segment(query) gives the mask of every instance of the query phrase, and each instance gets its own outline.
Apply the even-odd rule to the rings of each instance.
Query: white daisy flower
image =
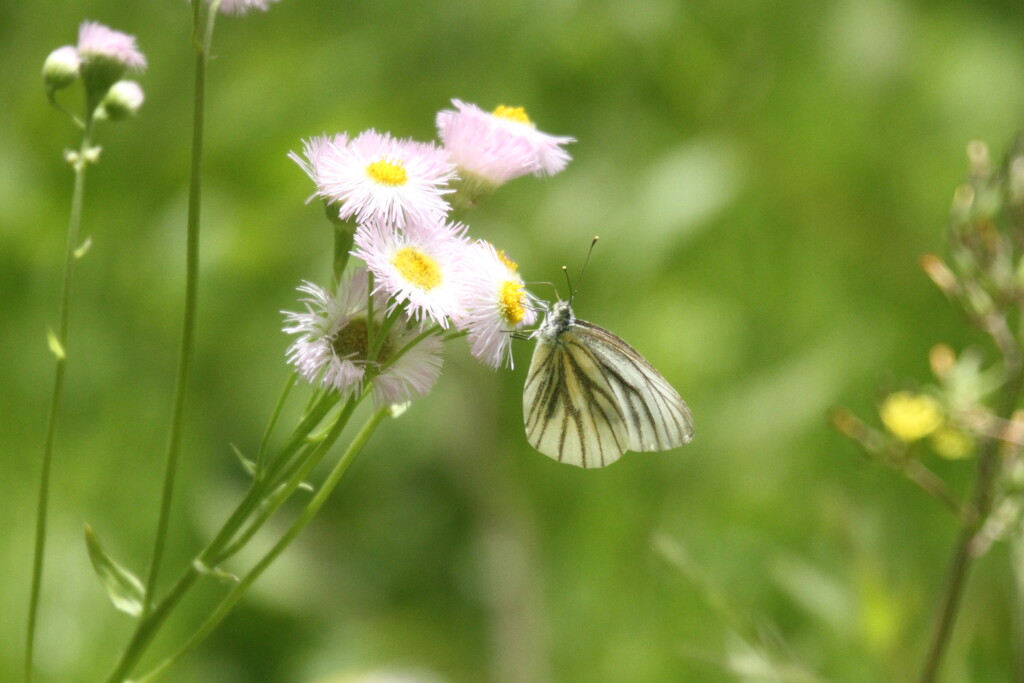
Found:
[[[382,220],[401,228],[409,221],[430,221],[446,214],[450,208],[443,195],[454,191],[446,187],[457,175],[444,150],[432,144],[392,138],[389,134],[370,130],[364,132],[344,145],[330,144],[317,158],[315,179],[320,196],[340,205],[339,215],[343,220],[355,216],[358,222]]]
[[[479,240],[470,247],[472,254],[468,260],[471,265],[467,274],[467,288],[464,300],[464,311],[456,321],[458,329],[467,331],[472,355],[495,369],[505,364],[512,368],[511,333],[535,322],[537,315],[514,262],[488,242]]]
[[[374,398],[377,406],[399,403],[427,394],[441,372],[443,343],[436,335],[426,337],[410,348],[405,348],[421,334],[421,328],[407,318],[394,322],[382,341],[376,362],[369,362],[368,278],[366,268],[356,268],[345,274],[333,294],[307,281],[298,290],[309,296],[301,300],[307,310],[303,312],[285,312],[286,322],[285,332],[300,335],[287,351],[287,359],[304,379],[338,392],[345,398],[361,393],[365,381],[372,381]],[[382,328],[380,316],[374,315],[373,332],[380,333]],[[375,296],[375,309],[381,311],[384,304],[383,298]],[[384,368],[377,375],[376,368]]]
[[[461,314],[469,243],[464,236],[465,227],[459,224],[447,224],[440,220],[410,226],[408,230],[396,230],[386,223],[379,220],[358,225],[354,238],[355,248],[352,254],[363,260],[375,277],[375,293],[385,295],[391,302],[391,308],[404,303],[410,316],[418,321],[426,318],[447,329],[450,319]]]

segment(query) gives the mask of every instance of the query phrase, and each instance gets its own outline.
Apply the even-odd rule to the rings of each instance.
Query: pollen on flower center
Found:
[[[366,173],[371,179],[381,185],[396,186],[405,185],[408,179],[408,175],[405,169],[402,165],[393,163],[382,159],[371,163],[366,168]]]
[[[338,357],[361,361],[368,361],[369,349],[368,322],[365,317],[354,318],[336,333],[331,343],[333,349]],[[388,358],[391,350],[389,340],[385,339],[381,345],[378,357],[382,359]],[[374,331],[378,334],[381,326],[377,324]]]
[[[442,281],[441,269],[437,261],[415,247],[407,246],[398,251],[392,258],[391,262],[403,279],[421,289],[428,291],[440,285]]]
[[[524,287],[522,283],[515,281],[505,281],[502,285],[500,290],[499,301],[500,312],[505,321],[512,325],[517,325],[522,322],[525,316],[526,310],[524,305],[525,301],[525,297],[523,293]]]
[[[504,105],[500,105],[491,113],[497,117],[528,125],[533,125],[523,107],[509,107]]]
[[[497,251],[497,255],[499,259],[506,267],[509,271],[513,273],[518,272],[518,264],[510,258],[508,256],[504,250]]]

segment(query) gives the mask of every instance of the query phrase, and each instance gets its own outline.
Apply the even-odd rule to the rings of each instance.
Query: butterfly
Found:
[[[626,450],[641,451],[667,450],[690,442],[695,434],[690,409],[669,382],[630,345],[609,331],[575,317],[569,302],[559,301],[551,306],[542,324],[530,336],[536,343],[524,389],[524,422],[528,441],[538,451],[558,461],[586,468],[604,467],[619,459]]]

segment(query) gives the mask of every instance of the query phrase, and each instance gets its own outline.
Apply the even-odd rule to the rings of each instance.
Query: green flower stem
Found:
[[[375,280],[373,272],[367,268],[366,275],[367,273],[367,359],[376,357],[370,354],[370,350],[374,348],[374,344],[375,332],[374,327],[375,317],[374,294]]]
[[[334,228],[333,272],[335,283],[339,281],[346,268],[353,242],[355,229],[353,224],[338,217],[338,209],[336,205],[326,205],[327,216]]]
[[[254,480],[245,496],[199,558],[205,564],[213,564],[210,558],[215,557],[233,539],[245,522],[258,507],[269,491],[274,489],[279,478],[277,474],[290,457],[298,450],[329,409],[337,402],[337,397],[332,395],[323,395],[319,401],[305,416],[276,457],[264,478]]]
[[[428,337],[440,333],[442,328],[438,325],[434,325],[421,333],[380,365],[378,374],[382,373],[392,366],[406,353]],[[461,336],[464,334],[458,332],[456,336]],[[448,340],[447,336],[444,341]]]
[[[333,393],[325,393],[318,400],[307,412],[288,440],[270,461],[258,481],[267,482],[272,486],[280,482],[281,472],[286,470],[294,458],[295,453],[312,438],[314,431],[320,424],[331,409],[338,403],[340,396]]]
[[[403,312],[401,308],[396,306],[390,313],[386,314],[378,333],[371,338],[368,337],[368,352],[367,357],[371,359],[376,359],[380,352],[382,346],[395,322],[400,318]],[[370,297],[372,302],[372,293]]]
[[[198,287],[200,220],[206,70],[212,38],[215,14],[219,1],[211,4],[203,40],[197,40],[202,24],[202,4],[196,0],[193,4],[194,37],[196,56],[191,176],[187,225],[185,305],[179,356],[158,521],[145,589],[142,615],[144,619],[152,607],[167,537],[172,502],[180,453],[187,395],[187,388],[195,347]]]
[[[178,651],[151,671],[136,679],[135,683],[147,683],[155,680],[206,637],[226,616],[249,588],[270,565],[298,536],[320,509],[358,454],[368,441],[379,424],[389,412],[389,408],[380,408],[370,417],[348,447],[328,477],[298,518],[276,544],[224,598],[217,608]],[[335,438],[341,432],[342,420],[335,427]]]
[[[368,394],[369,388],[361,396],[350,398],[332,426],[330,432],[324,440],[315,445],[305,457],[297,459],[298,466],[293,468],[288,474],[287,480],[281,484],[266,498],[263,509],[232,543],[217,555],[214,564],[220,564],[232,556],[244,547],[265,523],[298,488],[321,461],[347,424],[358,403]]]
[[[961,530],[950,563],[946,585],[942,595],[940,610],[934,622],[931,639],[919,679],[920,683],[933,683],[937,678],[958,614],[962,596],[971,565],[976,556],[976,536],[990,513],[998,476],[1000,439],[990,436],[980,445],[974,489],[972,514]],[[1017,342],[1008,340],[1005,335],[1010,334],[1003,319],[999,328],[989,328],[1005,357],[1005,379],[997,408],[996,416],[1005,420],[1010,419],[1019,401],[1024,384],[1024,365]]]
[[[297,373],[291,373],[280,396],[259,444],[255,462],[255,469],[254,478],[259,479],[266,465],[266,454],[268,443],[288,397],[298,378]]]
[[[56,355],[55,374],[47,421],[42,457],[42,467],[38,495],[33,566],[25,645],[24,680],[28,683],[32,681],[35,635],[44,563],[50,481],[59,410],[64,383],[74,267],[78,258],[77,253],[83,205],[87,163],[86,154],[90,148],[93,129],[93,119],[90,114],[84,126],[81,145],[73,165],[75,174],[67,237],[59,310],[59,319],[56,337],[60,350]]]
[[[248,492],[216,536],[203,550],[178,580],[164,598],[141,617],[131,638],[114,671],[107,680],[111,683],[121,683],[133,670],[166,619],[199,578],[208,574],[217,563],[224,550],[262,500],[269,483],[254,481]],[[311,457],[319,460],[338,437],[348,418],[337,421],[332,432],[333,437],[319,442],[311,452]],[[299,427],[305,427],[307,432],[317,425],[310,425],[308,416]],[[316,407],[333,403],[325,396]],[[358,401],[353,399],[353,408]]]
[[[136,630],[111,676],[107,679],[109,683],[122,683],[133,670],[166,619],[199,578],[208,574],[223,552],[225,546],[236,533],[241,523],[249,515],[239,515],[239,511],[245,508],[250,496],[246,497],[215,539],[211,541],[173,586],[166,596],[137,624]],[[347,417],[336,421],[329,436],[317,444],[310,454],[310,459],[319,462],[340,435],[347,422]],[[369,437],[365,426],[341,460],[354,458],[353,447],[357,444],[356,452]],[[272,561],[265,558],[260,573]],[[353,409],[361,398],[351,400]],[[259,486],[254,483],[253,490]],[[323,487],[318,495],[323,494]],[[274,556],[280,553],[281,547]]]

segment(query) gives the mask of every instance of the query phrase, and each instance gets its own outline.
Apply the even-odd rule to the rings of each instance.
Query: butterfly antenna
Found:
[[[570,296],[569,303],[571,304],[575,296],[582,281],[583,276],[594,248],[599,238],[598,236],[595,236],[592,241],[589,248],[583,265],[581,268],[577,283],[577,287],[573,289],[566,267],[563,265],[563,271],[569,284],[570,292]]]

